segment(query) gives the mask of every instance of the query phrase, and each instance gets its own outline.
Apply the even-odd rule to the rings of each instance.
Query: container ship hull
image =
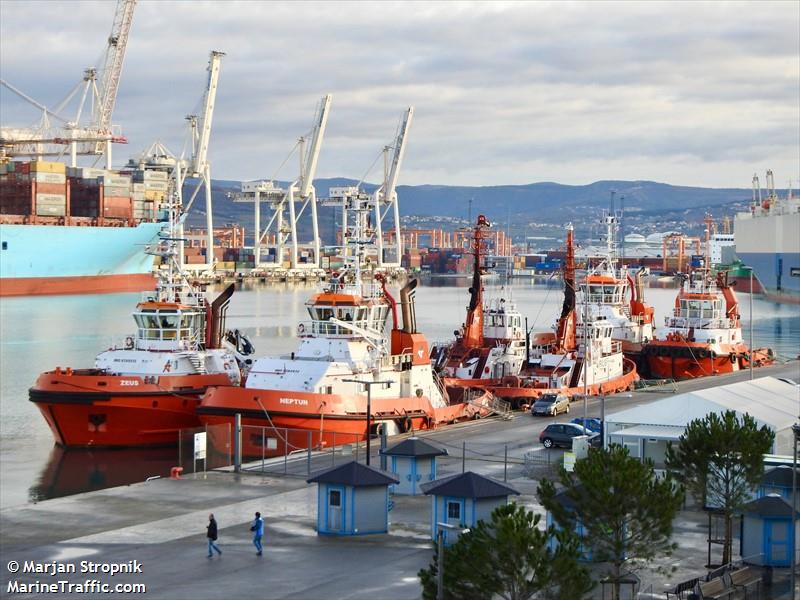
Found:
[[[145,253],[145,246],[155,240],[163,225],[158,222],[144,222],[132,227],[110,227],[46,225],[0,224],[0,296],[8,296],[145,291],[154,289],[155,281],[151,274],[154,256]]]
[[[762,215],[746,213],[737,215],[734,231],[737,257],[752,269],[768,298],[779,302],[800,303],[800,235],[800,211]]]

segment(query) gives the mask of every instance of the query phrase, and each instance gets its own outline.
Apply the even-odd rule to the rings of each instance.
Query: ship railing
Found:
[[[299,335],[310,335],[330,337],[350,338],[359,337],[356,333],[334,323],[328,321],[314,320],[300,322],[297,327],[297,331]]]
[[[733,328],[737,325],[733,319],[714,319],[702,318],[680,317],[665,317],[665,324],[667,327],[687,329],[689,328],[702,329],[729,329]]]

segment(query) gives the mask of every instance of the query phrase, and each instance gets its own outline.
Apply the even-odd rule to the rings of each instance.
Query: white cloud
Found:
[[[184,116],[195,108],[201,96],[209,49],[225,50],[210,153],[216,178],[248,178],[272,175],[300,135],[309,128],[317,100],[327,91],[335,94],[318,176],[361,177],[383,145],[391,139],[405,106],[417,106],[401,183],[484,185],[548,180],[576,184],[601,179],[653,179],[677,184],[744,187],[753,171],[771,167],[779,178],[799,177],[800,150],[800,4],[793,2],[638,2],[424,2],[173,2],[141,0],[137,6],[115,115],[132,144],[115,152],[121,158],[158,138],[179,149]],[[0,69],[3,77],[52,107],[80,78],[83,67],[98,62],[112,20],[112,2],[38,2],[0,1]],[[1,99],[3,124],[26,124],[38,116],[3,89]]]

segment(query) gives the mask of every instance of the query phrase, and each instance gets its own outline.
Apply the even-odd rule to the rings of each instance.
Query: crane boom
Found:
[[[310,194],[321,148],[322,139],[323,139],[327,123],[329,110],[332,98],[332,94],[326,94],[322,99],[315,123],[311,133],[311,145],[309,148],[304,171],[301,175],[301,179],[300,198],[306,198]]]
[[[116,11],[111,33],[108,39],[108,44],[102,74],[102,94],[95,124],[100,132],[106,132],[110,130],[112,117],[115,105],[124,59],[126,48],[134,11],[137,0],[118,0]]]
[[[216,96],[218,84],[221,59],[226,53],[213,50],[210,54],[208,70],[208,80],[204,97],[204,103],[198,135],[198,141],[193,159],[192,169],[195,174],[203,173],[207,164],[209,144]]]
[[[414,110],[413,106],[408,108],[404,115],[395,144],[395,149],[389,173],[385,183],[384,196],[384,202],[391,202],[394,195],[401,165],[404,156],[406,144],[407,134],[411,124]]]

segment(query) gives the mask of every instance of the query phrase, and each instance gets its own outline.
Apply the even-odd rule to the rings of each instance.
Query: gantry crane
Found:
[[[212,200],[210,166],[208,158],[208,151],[218,83],[221,60],[225,53],[220,51],[212,50],[210,54],[207,83],[203,99],[203,110],[201,115],[190,115],[186,117],[190,127],[191,158],[184,165],[182,160],[178,163],[176,183],[176,190],[182,194],[182,184],[186,177],[197,178],[198,182],[188,202],[183,209],[184,213],[188,213],[201,188],[204,188],[205,200],[207,240],[207,251],[205,269],[213,269],[214,259],[214,251]]]
[[[300,162],[299,175],[285,190],[270,180],[242,182],[241,192],[230,194],[234,202],[253,202],[255,222],[255,268],[268,266],[261,263],[261,250],[264,242],[274,235],[275,245],[275,268],[281,268],[284,262],[288,262],[290,269],[319,269],[321,248],[318,223],[316,191],[313,184],[328,118],[332,95],[327,93],[322,99],[316,111],[311,131],[306,135],[300,137],[296,145]],[[312,240],[304,242],[299,240],[298,225],[307,209],[312,229]],[[265,228],[261,230],[260,206],[263,201],[268,203],[272,214]],[[300,250],[306,247],[314,255],[307,257],[307,262],[300,262]]]
[[[105,167],[110,170],[112,162],[111,143],[128,143],[126,138],[114,132],[111,121],[118,91],[127,43],[137,0],[118,0],[111,32],[109,36],[103,66],[99,72],[96,67],[89,67],[84,72],[83,78],[52,111],[5,80],[0,79],[1,84],[43,112],[38,126],[30,128],[18,128],[0,127],[0,155],[41,157],[46,156],[62,157],[69,149],[72,167],[77,166],[77,155],[92,155],[105,158]],[[81,96],[75,119],[69,119],[60,114],[80,90]],[[87,117],[84,110],[88,99],[92,108]],[[52,125],[51,120],[59,121],[60,125]]]
[[[409,107],[404,114],[393,144],[384,147],[384,180],[382,185],[374,192],[372,201],[374,205],[378,267],[388,267],[399,268],[402,257],[402,237],[400,233],[400,220],[396,186],[405,151],[408,131],[410,127],[414,111],[414,107]],[[384,241],[383,230],[383,221],[392,210],[394,232],[393,241]],[[389,151],[394,150],[391,162],[389,162]]]

